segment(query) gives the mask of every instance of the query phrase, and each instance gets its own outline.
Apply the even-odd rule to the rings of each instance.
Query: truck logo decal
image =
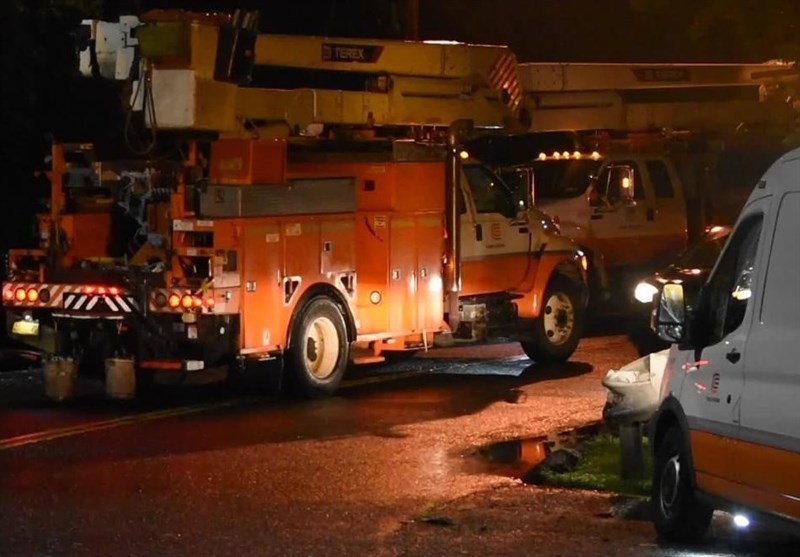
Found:
[[[322,43],[322,47],[321,56],[323,61],[332,62],[365,63],[373,63],[377,62],[382,54],[384,46],[332,43]]]
[[[714,373],[712,377],[711,388],[711,393],[713,394],[717,394],[719,389],[720,377],[719,373]]]
[[[500,223],[492,223],[491,228],[491,239],[494,241],[498,241],[502,240],[502,229]]]
[[[674,68],[644,67],[632,69],[637,80],[643,82],[688,82],[691,78],[688,68]]]

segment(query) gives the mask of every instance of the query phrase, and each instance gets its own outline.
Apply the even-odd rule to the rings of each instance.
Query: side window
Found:
[[[619,161],[605,168],[599,178],[598,183],[601,191],[605,193],[605,199],[612,205],[618,205],[625,199],[634,199],[635,200],[644,199],[644,193],[640,180],[640,175],[638,164],[633,161]],[[632,187],[633,191],[625,191],[624,188],[622,167],[629,167],[633,173],[633,184],[629,186]]]
[[[754,275],[758,241],[764,217],[759,215],[742,222],[732,238],[707,286],[707,295],[704,299],[702,312],[708,321],[707,325],[711,343],[717,342],[740,326],[743,320],[751,295],[751,282]]]
[[[662,160],[651,160],[646,162],[646,166],[655,191],[656,197],[662,199],[669,199],[674,198],[674,190],[667,166]]]
[[[800,212],[800,193],[788,193],[781,202],[771,248],[765,284],[762,312],[762,320],[772,326],[794,329],[800,328],[800,296],[794,295],[800,283],[800,250],[797,245],[800,232],[800,221],[796,217]]]
[[[510,218],[514,218],[518,212],[513,195],[504,182],[485,168],[478,165],[465,165],[463,169],[468,181],[477,213],[498,213]]]

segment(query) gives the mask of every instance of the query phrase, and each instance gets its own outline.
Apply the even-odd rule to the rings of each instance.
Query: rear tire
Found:
[[[305,305],[292,330],[291,343],[286,356],[293,383],[299,393],[308,398],[320,398],[332,395],[341,381],[349,361],[349,344],[344,316],[336,303],[323,295],[312,299]]]
[[[520,342],[524,352],[532,360],[538,363],[561,362],[568,360],[576,349],[582,333],[585,316],[578,288],[567,278],[560,276],[555,276],[551,281],[545,293],[541,315],[534,322],[534,333],[533,340]]]
[[[680,428],[673,427],[666,432],[656,449],[651,501],[654,526],[660,539],[668,542],[691,543],[700,541],[708,531],[714,510],[696,500],[691,483],[691,474],[689,458]]]

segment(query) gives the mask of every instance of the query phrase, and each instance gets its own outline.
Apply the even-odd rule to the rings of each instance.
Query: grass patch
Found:
[[[629,480],[621,478],[621,446],[619,438],[611,435],[600,435],[586,442],[581,449],[582,455],[577,465],[573,470],[562,473],[556,473],[552,471],[543,471],[542,476],[545,485],[573,488],[591,489],[629,495],[649,495],[650,487],[653,470],[653,464],[647,439],[643,439],[642,444],[643,448],[645,469],[643,478]]]

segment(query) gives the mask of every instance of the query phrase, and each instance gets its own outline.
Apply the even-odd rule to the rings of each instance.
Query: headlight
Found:
[[[653,299],[658,292],[658,288],[647,282],[644,281],[637,284],[635,288],[634,294],[634,298],[638,301],[644,304],[652,303]]]

